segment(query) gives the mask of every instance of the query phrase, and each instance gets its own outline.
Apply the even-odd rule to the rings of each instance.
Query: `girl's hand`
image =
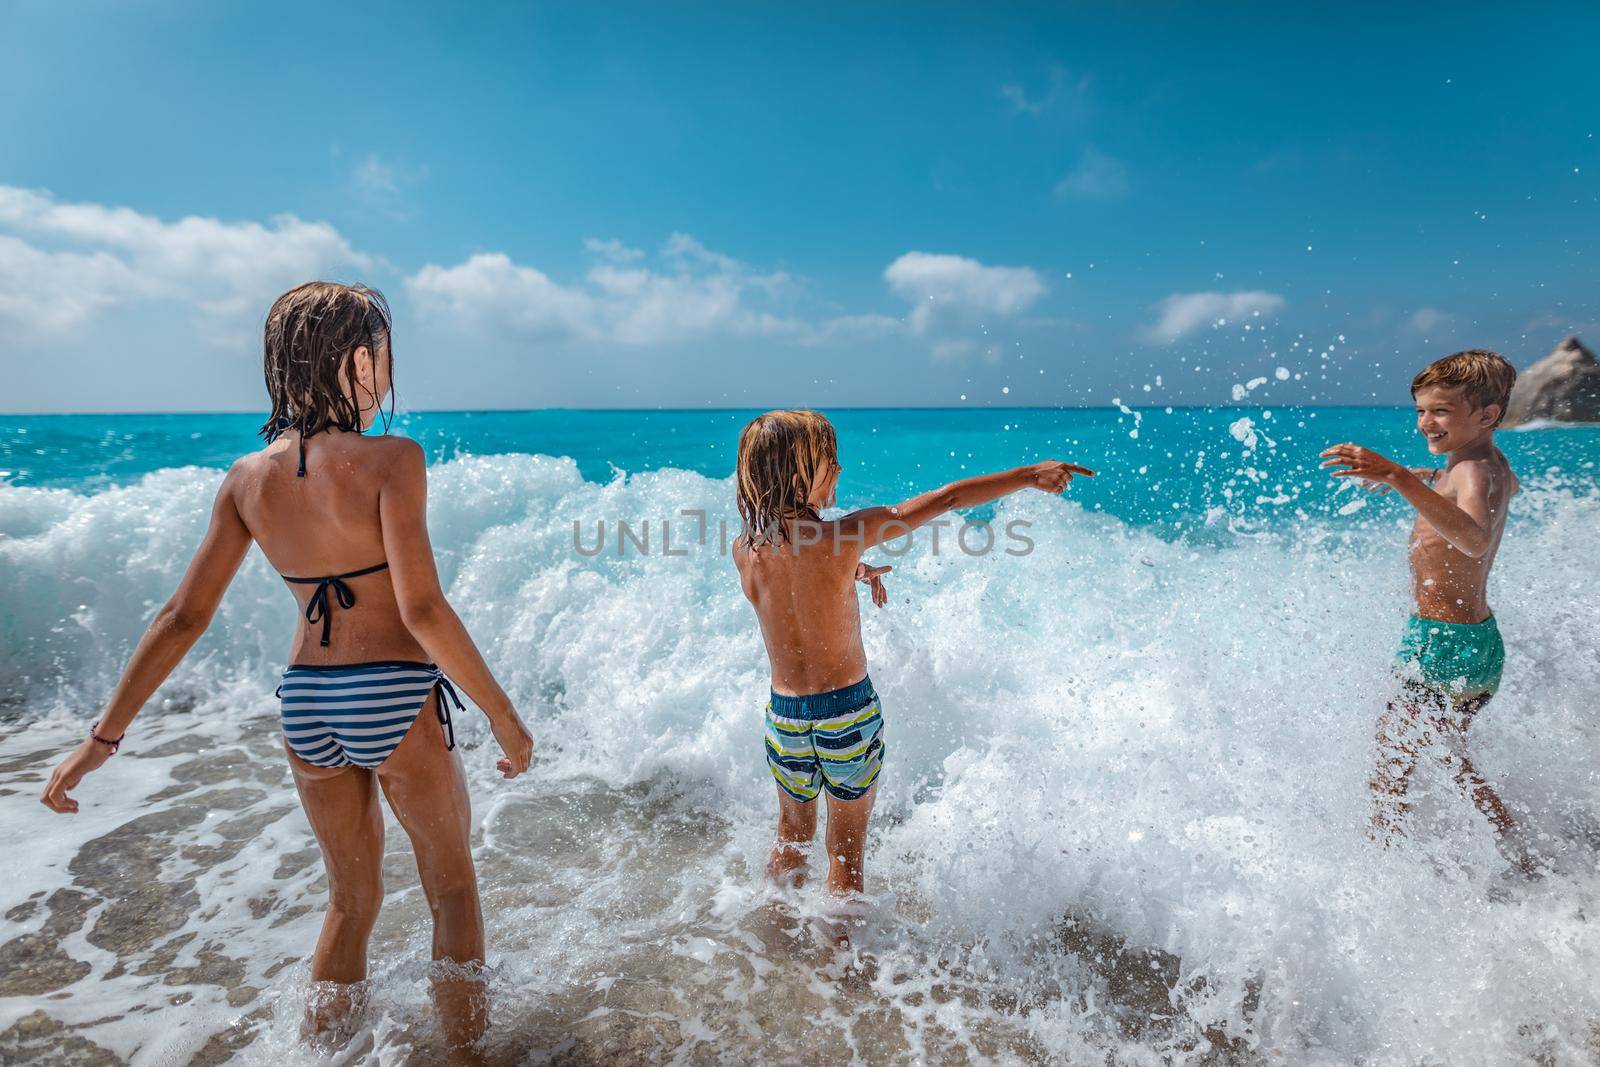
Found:
[[[497,761],[497,768],[506,779],[513,779],[527,770],[531,763],[533,742],[530,732],[515,711],[509,709],[504,715],[491,717],[491,729],[505,756]]]
[[[854,580],[866,584],[870,587],[872,600],[875,606],[882,608],[887,602],[887,593],[881,576],[892,571],[892,566],[872,567],[863,562],[858,564]]]
[[[1393,487],[1398,479],[1410,474],[1410,471],[1379,453],[1352,443],[1343,443],[1330,447],[1321,453],[1322,467],[1337,467],[1341,469],[1330,471],[1332,478],[1353,477],[1369,482]]]
[[[56,767],[41,796],[41,803],[57,813],[76,813],[79,809],[79,803],[68,795],[68,790],[75,789],[86,774],[100,767],[110,758],[112,750],[88,737]]]
[[[1076,474],[1094,478],[1094,472],[1086,467],[1060,461],[1044,461],[1025,468],[1028,486],[1060,496]]]

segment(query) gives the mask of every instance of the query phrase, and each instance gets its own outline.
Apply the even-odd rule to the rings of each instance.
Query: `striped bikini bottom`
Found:
[[[462,709],[459,697],[436,665],[399,660],[330,666],[289,665],[276,695],[280,698],[283,737],[291,751],[310,764],[327,768],[353,766],[375,770],[399,745],[432,692],[438,689],[437,715],[447,734],[447,749],[454,750],[455,742],[447,699]]]

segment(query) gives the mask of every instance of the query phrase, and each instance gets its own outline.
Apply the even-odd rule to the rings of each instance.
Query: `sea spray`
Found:
[[[888,758],[868,859],[869,925],[841,956],[819,892],[772,899],[759,883],[775,807],[759,746],[766,660],[726,556],[572,553],[572,522],[730,512],[731,482],[670,468],[587,481],[571,459],[502,454],[455,459],[430,469],[430,522],[449,594],[534,729],[539,763],[527,780],[499,781],[486,724],[469,711],[458,726],[480,828],[478,855],[497,981],[496,1052],[766,1057],[819,1040],[848,1058],[1182,1061],[1216,1053],[1271,1062],[1447,1062],[1591,1056],[1600,938],[1592,929],[1600,819],[1591,695],[1600,684],[1585,537],[1600,518],[1591,481],[1529,471],[1490,589],[1510,653],[1501,691],[1473,726],[1474,754],[1552,870],[1536,885],[1510,879],[1486,825],[1443,775],[1422,771],[1413,837],[1386,853],[1366,840],[1374,722],[1388,691],[1388,662],[1406,614],[1403,517],[1395,509],[1339,520],[1333,493],[1273,509],[1232,501],[1204,538],[1144,525],[1034,493],[1003,502],[992,517],[1029,520],[1036,549],[1024,558],[915,551],[896,564],[886,610],[862,609],[868,657],[886,711]],[[0,669],[12,730],[0,745],[8,844],[31,846],[0,900],[20,934],[44,934],[83,976],[32,959],[0,1001],[0,1033],[37,1011],[125,1058],[238,1051],[246,1063],[297,1059],[297,1013],[325,886],[276,738],[271,689],[297,618],[281,582],[253,551],[207,636],[136,725],[123,754],[79,787],[84,813],[62,820],[33,802],[42,776],[103,700],[146,620],[175,585],[204,524],[220,471],[187,467],[88,493],[0,486]],[[374,1003],[353,1049],[380,1062],[423,1061],[438,1051],[425,989],[428,925],[402,834],[390,832],[387,905],[373,942]],[[1243,442],[1210,435],[1211,469],[1219,454]]]

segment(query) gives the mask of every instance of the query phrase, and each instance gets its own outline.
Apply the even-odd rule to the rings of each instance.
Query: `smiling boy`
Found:
[[[1444,469],[1411,470],[1359,444],[1343,443],[1323,451],[1323,467],[1340,467],[1331,476],[1358,478],[1381,492],[1399,492],[1418,512],[1409,545],[1415,613],[1409,621],[1395,662],[1401,690],[1379,721],[1379,764],[1371,784],[1375,795],[1374,835],[1389,838],[1408,811],[1407,787],[1421,751],[1439,743],[1438,757],[1506,843],[1515,824],[1497,793],[1479,774],[1464,751],[1469,724],[1499,686],[1505,651],[1487,596],[1487,580],[1504,532],[1509,503],[1520,483],[1493,440],[1516,377],[1515,369],[1498,353],[1471,349],[1435,361],[1414,378],[1411,388],[1419,430],[1433,454],[1447,457]],[[1518,863],[1526,869],[1529,861],[1519,854]]]

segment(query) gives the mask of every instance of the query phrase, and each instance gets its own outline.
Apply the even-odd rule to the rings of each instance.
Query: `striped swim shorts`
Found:
[[[333,666],[290,665],[284,674],[279,692],[283,736],[289,748],[302,759],[318,767],[332,768],[350,765],[375,770],[394,752],[435,689],[440,692],[435,713],[448,734],[447,748],[454,749],[454,736],[447,698],[460,707],[460,701],[437,665],[403,661],[383,661]]]
[[[880,703],[869,677],[833,692],[802,696],[771,695],[765,718],[765,748],[767,763],[780,789],[799,802],[814,800],[822,789],[838,800],[858,800],[870,790],[882,768],[885,747]]]

